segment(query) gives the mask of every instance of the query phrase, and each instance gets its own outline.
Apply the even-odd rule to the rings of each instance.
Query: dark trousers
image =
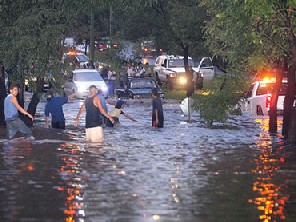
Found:
[[[61,129],[65,129],[65,122],[63,121],[59,121],[61,122],[52,122],[52,128]]]
[[[114,119],[115,123],[113,124],[109,119],[107,119],[106,126],[109,127],[114,127],[114,124],[118,123],[119,123],[119,119],[116,117],[111,117]]]

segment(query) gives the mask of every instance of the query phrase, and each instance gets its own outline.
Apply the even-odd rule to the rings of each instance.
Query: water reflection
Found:
[[[262,132],[256,144],[257,144],[256,149],[260,152],[258,156],[253,160],[256,164],[256,168],[252,170],[252,173],[256,174],[257,178],[253,185],[253,190],[257,195],[257,197],[253,199],[249,199],[249,202],[255,204],[260,212],[260,216],[259,217],[260,221],[268,222],[271,221],[277,221],[285,219],[285,204],[289,197],[286,190],[287,186],[285,179],[279,179],[280,171],[285,159],[281,151],[285,149],[284,144],[280,140],[280,135],[274,136],[270,136],[268,133],[268,119],[258,119],[257,122],[261,123]],[[279,120],[279,124],[281,124]]]
[[[85,186],[84,181],[88,178],[83,178],[80,169],[80,160],[81,156],[80,156],[82,149],[77,145],[67,143],[65,144],[61,144],[59,150],[62,151],[62,155],[60,155],[63,163],[60,167],[59,171],[60,177],[64,179],[65,183],[64,187],[58,187],[58,190],[66,192],[65,207],[64,211],[65,217],[65,222],[70,222],[77,221],[77,218],[81,218],[78,220],[82,222],[85,215],[83,208],[85,203],[83,203],[84,197],[82,189]]]
[[[163,104],[166,115],[166,124],[164,129],[151,129],[148,115],[151,110],[149,105],[137,104],[126,106],[125,111],[142,123],[137,124],[123,117],[120,126],[105,130],[106,143],[102,146],[91,146],[84,143],[85,134],[83,127],[70,129],[71,119],[67,120],[68,130],[74,140],[73,142],[57,141],[51,144],[44,140],[27,145],[9,146],[0,144],[0,221],[75,221],[80,222],[97,221],[108,222],[171,221],[194,222],[198,221],[209,222],[216,221],[223,222],[238,221],[242,222],[257,221],[280,221],[282,217],[291,222],[295,217],[295,185],[295,160],[286,155],[286,147],[281,142],[280,136],[272,137],[267,133],[268,122],[264,119],[255,120],[249,117],[233,117],[231,123],[234,127],[211,129],[205,127],[196,114],[192,116],[199,121],[184,125],[186,118],[180,116],[179,104]],[[72,102],[65,107],[69,116],[77,115],[79,102]]]

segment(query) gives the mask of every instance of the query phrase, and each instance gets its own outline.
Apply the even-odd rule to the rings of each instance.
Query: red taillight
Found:
[[[271,95],[268,95],[266,98],[266,108],[270,108],[271,104]]]

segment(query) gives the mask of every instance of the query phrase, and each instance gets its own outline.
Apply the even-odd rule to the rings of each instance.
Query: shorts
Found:
[[[100,126],[96,126],[98,127],[87,128],[85,129],[86,135],[86,141],[89,142],[93,142],[98,143],[96,142],[102,143],[104,140],[104,135],[103,128]]]

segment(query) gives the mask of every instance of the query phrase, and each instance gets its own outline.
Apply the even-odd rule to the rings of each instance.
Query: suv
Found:
[[[187,79],[186,81],[186,76],[184,64],[184,57],[182,56],[164,55],[157,57],[155,64],[154,70],[153,70],[156,77],[158,81],[162,82],[167,84],[169,88],[173,89],[174,88],[184,88],[186,85]],[[195,84],[197,89],[202,88],[203,84],[203,79],[206,74],[212,78],[214,75],[214,70],[212,64],[212,60],[208,57],[203,58],[197,68],[192,58],[188,56],[188,65],[192,67],[196,75],[193,78]]]
[[[243,102],[243,109],[249,113],[251,115],[268,115],[270,107],[271,98],[273,89],[276,83],[275,80],[264,80],[260,81],[255,81],[250,89],[246,94],[246,99],[244,104]],[[280,89],[277,104],[277,111],[279,115],[283,112],[284,104],[284,99],[286,94],[287,88],[287,84],[288,84],[286,80],[283,80]]]

